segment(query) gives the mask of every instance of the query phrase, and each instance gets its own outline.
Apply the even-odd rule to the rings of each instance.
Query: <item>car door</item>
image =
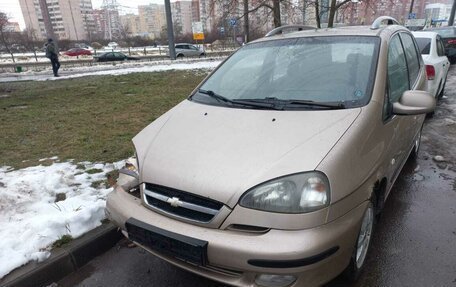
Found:
[[[407,67],[409,78],[409,90],[425,90],[426,79],[424,79],[424,63],[417,44],[416,43],[413,36],[409,33],[401,32],[400,34],[406,58],[407,63]],[[416,135],[418,130],[421,129],[422,121],[420,116],[408,116],[407,119],[409,122],[409,128],[407,129],[408,137],[404,139],[407,148],[408,146],[407,152],[411,149],[411,145],[413,145],[413,140]]]
[[[107,53],[104,58],[105,58],[105,61],[114,61],[115,59],[114,53],[110,52],[111,53]]]
[[[410,139],[411,134],[408,130],[411,124],[410,116],[393,115],[392,108],[393,103],[398,102],[403,93],[410,89],[410,80],[405,52],[399,34],[394,34],[389,43],[388,51],[387,90],[385,97],[383,109],[383,120],[384,122],[383,133],[385,137],[386,152],[385,165],[386,174],[390,185],[394,182],[399,173],[404,161],[408,154],[407,143]]]
[[[439,91],[442,89],[444,84],[446,80],[447,74],[449,69],[450,63],[446,55],[445,56],[445,51],[443,43],[441,37],[437,35],[435,45],[436,43],[436,52],[438,61],[437,64],[438,65],[440,72],[439,79],[441,79],[441,83]]]
[[[200,55],[200,51],[199,48],[193,45],[189,45],[189,48],[191,52],[192,57],[193,56],[198,56]]]

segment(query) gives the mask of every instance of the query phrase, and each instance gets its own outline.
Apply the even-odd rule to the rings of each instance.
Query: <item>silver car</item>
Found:
[[[186,43],[179,43],[175,45],[176,55],[177,58],[188,57],[193,57],[204,56],[206,55],[203,49],[201,49],[195,45]]]
[[[138,155],[121,172],[117,186],[107,199],[107,215],[129,239],[156,256],[184,269],[230,285],[276,287],[321,285],[343,272],[352,280],[356,279],[364,267],[377,215],[381,212],[393,185],[407,159],[418,153],[425,114],[434,110],[436,100],[426,92],[425,66],[412,33],[392,19],[383,17],[376,20],[371,27],[347,27],[332,29],[301,28],[302,32],[282,33],[286,27],[274,30],[266,37],[245,45],[226,60],[195,89],[188,98],[157,119],[132,139]],[[394,25],[380,26],[385,21]]]

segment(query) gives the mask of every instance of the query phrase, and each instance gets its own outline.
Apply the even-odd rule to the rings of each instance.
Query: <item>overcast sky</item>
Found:
[[[0,11],[7,13],[8,16],[11,17],[11,21],[15,22],[19,22],[21,29],[25,28],[24,20],[23,19],[21,9],[19,4],[19,0],[0,0]],[[118,4],[120,5],[124,12],[137,13],[137,9],[136,9],[138,5],[143,5],[151,3],[164,3],[164,0],[117,0]],[[100,7],[104,0],[92,0],[92,4],[95,9]]]

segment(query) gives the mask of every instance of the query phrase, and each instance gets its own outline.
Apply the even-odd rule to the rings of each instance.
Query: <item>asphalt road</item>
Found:
[[[370,251],[367,258],[367,266],[358,282],[350,284],[340,277],[327,284],[328,287],[345,286],[456,286],[456,72],[456,68],[452,67],[447,83],[445,97],[439,102],[435,115],[427,120],[424,127],[421,148],[419,158],[406,164],[387,201],[380,221],[377,223]],[[187,287],[200,286],[225,286],[181,270],[135,247],[129,249],[127,241],[123,241],[120,245],[95,259],[77,272],[68,276],[55,285],[62,286],[183,286]],[[442,156],[444,161],[439,162],[434,159],[437,155]]]

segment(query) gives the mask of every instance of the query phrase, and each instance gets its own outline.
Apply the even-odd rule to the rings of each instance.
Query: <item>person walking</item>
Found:
[[[46,46],[46,57],[50,59],[51,61],[53,72],[55,77],[59,77],[58,72],[58,71],[60,67],[60,63],[58,59],[58,55],[59,55],[58,49],[55,44],[53,40],[54,39],[49,38],[47,43]]]

